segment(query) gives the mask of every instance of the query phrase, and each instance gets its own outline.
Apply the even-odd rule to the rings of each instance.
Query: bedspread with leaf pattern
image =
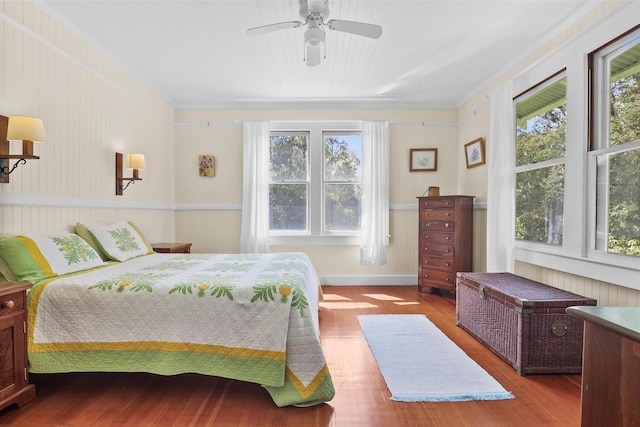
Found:
[[[166,375],[197,373],[260,383],[267,389],[278,406],[294,405],[305,406],[332,400],[334,389],[320,344],[318,324],[318,278],[307,256],[301,253],[276,254],[154,254],[41,282],[35,285],[29,295],[28,318],[28,341],[30,371],[36,373],[95,371],[126,372],[148,372]]]

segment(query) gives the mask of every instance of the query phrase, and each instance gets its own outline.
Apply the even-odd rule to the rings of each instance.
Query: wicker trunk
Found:
[[[456,320],[458,325],[467,331],[513,367],[521,375],[541,373],[580,373],[582,368],[583,321],[567,314],[565,310],[567,306],[597,305],[595,300],[507,273],[459,273],[457,278],[456,301]]]

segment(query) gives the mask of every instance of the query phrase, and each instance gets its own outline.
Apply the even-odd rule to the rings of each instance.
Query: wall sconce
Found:
[[[126,169],[133,170],[133,177],[129,178],[123,178],[123,154],[119,153],[116,153],[116,195],[123,195],[123,191],[132,183],[143,179],[139,177],[139,170],[145,170],[146,166],[145,159],[143,154],[126,154],[124,165]],[[125,186],[123,181],[128,181]]]
[[[0,182],[5,183],[9,183],[9,176],[19,164],[26,164],[26,159],[40,159],[33,154],[33,143],[46,143],[46,137],[42,120],[38,118],[23,116],[0,116]],[[22,141],[22,154],[18,155],[14,155],[10,154],[10,141],[14,140]],[[10,159],[19,159],[10,169]]]

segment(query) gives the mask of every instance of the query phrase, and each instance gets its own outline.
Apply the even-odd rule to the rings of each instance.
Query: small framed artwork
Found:
[[[410,149],[410,172],[419,171],[437,171],[437,148],[426,148],[424,149]]]
[[[471,168],[485,164],[485,156],[483,138],[479,138],[475,140],[468,143],[464,145],[465,152],[466,164],[467,168]]]
[[[211,177],[215,176],[215,156],[209,155],[199,155],[199,176]]]

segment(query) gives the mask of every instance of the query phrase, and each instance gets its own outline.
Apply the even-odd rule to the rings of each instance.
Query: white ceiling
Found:
[[[38,0],[38,4],[126,67],[176,108],[222,108],[319,107],[380,108],[396,107],[455,108],[517,63],[601,3],[596,0],[440,0],[329,0],[330,18],[380,24],[384,32],[378,40],[326,29],[326,57],[318,67],[307,67],[304,61],[303,27],[252,37],[245,35],[248,28],[279,22],[300,20],[298,0],[120,1],[88,1]]]

